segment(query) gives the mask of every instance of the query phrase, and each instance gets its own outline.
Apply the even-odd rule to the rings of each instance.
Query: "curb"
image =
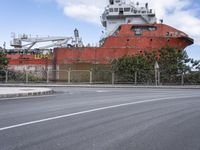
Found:
[[[49,91],[38,92],[34,92],[22,93],[8,94],[0,94],[0,99],[3,98],[8,98],[21,97],[36,96],[45,95],[49,95],[54,93],[54,91],[52,90],[47,90]]]
[[[200,86],[190,86],[184,85],[186,86],[145,86],[137,85],[139,86],[131,85],[61,85],[45,84],[0,84],[0,87],[45,87],[43,88],[48,87],[67,87],[71,88],[75,87],[82,88],[143,88],[160,89],[200,89]]]

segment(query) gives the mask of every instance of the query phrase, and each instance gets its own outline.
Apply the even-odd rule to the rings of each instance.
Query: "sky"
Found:
[[[0,46],[2,47],[4,42],[6,42],[6,47],[10,48],[11,35],[12,31],[16,33],[16,35],[25,33],[29,35],[50,36],[66,36],[68,37],[73,36],[73,29],[78,28],[83,39],[84,44],[91,43],[92,45],[96,45],[100,39],[102,32],[104,29],[101,24],[100,17],[104,9],[108,2],[108,0],[2,0],[0,7]],[[200,0],[138,0],[139,3],[144,4],[148,2],[151,8],[153,8],[156,12],[157,19],[163,19],[164,23],[179,29],[183,31],[193,38],[195,42],[193,45],[186,48],[188,55],[192,58],[196,59],[200,59]],[[132,0],[133,2],[137,2],[136,0]]]

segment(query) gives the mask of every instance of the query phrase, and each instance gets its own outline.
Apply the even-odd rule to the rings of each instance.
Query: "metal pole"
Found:
[[[155,85],[158,86],[158,84],[160,79],[158,78],[160,78],[159,75],[160,77],[159,72],[159,67],[160,69],[158,62],[156,61],[154,66],[155,72]]]
[[[135,85],[137,85],[137,70],[135,73]]]
[[[155,71],[155,85],[158,86],[158,72],[156,68]]]
[[[92,79],[93,81],[92,77],[92,73],[93,73],[91,68],[90,73],[90,84],[92,84]]]
[[[26,70],[26,83],[28,83],[28,72]]]
[[[69,68],[68,73],[68,84],[72,83],[71,82],[71,68]]]
[[[49,69],[47,67],[47,83],[49,83]]]
[[[158,69],[158,85],[160,85],[160,71]]]
[[[6,81],[4,82],[8,83],[8,71],[5,71],[6,75]]]
[[[113,70],[112,75],[112,85],[116,84],[115,83],[115,72]]]
[[[183,87],[184,83],[184,73],[182,73],[181,78],[181,84]]]

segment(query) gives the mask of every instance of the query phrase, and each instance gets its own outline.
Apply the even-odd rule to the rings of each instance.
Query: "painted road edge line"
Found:
[[[92,109],[84,111],[73,113],[68,114],[64,115],[56,116],[57,117],[52,117],[44,119],[32,121],[19,124],[14,125],[1,128],[0,127],[0,131],[2,131],[15,128],[29,125],[34,124],[40,123],[53,120],[69,117],[72,117],[73,116],[85,114],[98,111],[110,109],[115,108],[131,105],[139,104],[144,103],[160,101],[165,100],[181,98],[188,98],[186,97],[167,97],[165,98],[160,98],[147,100],[132,102],[128,103],[120,104],[104,107],[96,108],[97,109]]]

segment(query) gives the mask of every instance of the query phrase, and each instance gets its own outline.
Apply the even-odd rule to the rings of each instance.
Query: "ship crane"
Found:
[[[39,43],[52,42],[52,43],[42,47],[38,47],[40,48],[44,48],[59,47],[67,47],[68,42],[74,38],[70,37],[49,37],[51,36],[45,37],[40,37],[38,36],[34,37],[26,35],[27,34],[19,35],[16,39],[14,32],[13,35],[13,40],[12,40],[10,45],[15,48],[27,50],[29,50],[34,46]]]
[[[36,37],[25,35],[27,34],[19,35],[16,39],[15,33],[12,34],[12,36],[13,40],[12,40],[10,45],[15,48],[18,49],[27,50],[29,51],[34,46],[39,43],[51,42],[52,43],[41,47],[38,47],[38,49],[44,49],[58,47],[83,47],[83,44],[82,39],[83,38],[79,37],[79,32],[76,28],[74,31],[74,38],[72,37],[59,37],[61,36],[56,37],[50,36],[44,37],[34,36]]]

